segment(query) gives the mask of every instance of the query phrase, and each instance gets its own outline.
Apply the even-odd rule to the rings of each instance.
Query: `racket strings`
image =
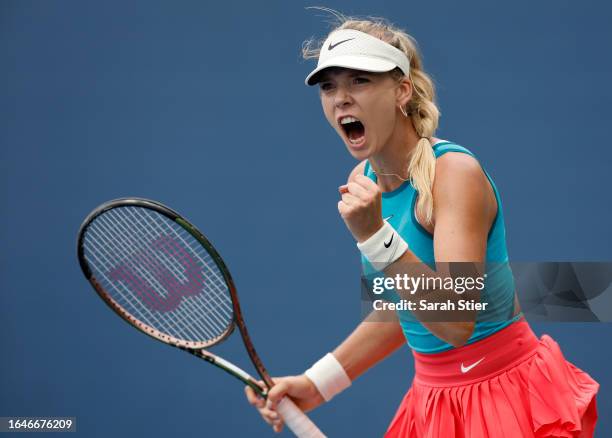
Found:
[[[172,269],[175,276],[184,276],[181,271],[182,267],[177,264],[172,262],[171,257],[166,256],[167,251],[156,251],[156,256],[162,257],[167,264],[165,267],[169,267]],[[210,306],[210,303],[202,303],[204,306],[205,314],[207,314],[209,309],[219,318],[218,322],[224,324],[227,319],[231,317],[231,305],[228,310],[223,316],[216,312],[217,308],[216,306]],[[175,232],[175,229],[169,229],[165,230],[160,227],[156,230],[160,233],[157,235],[152,235],[149,229],[145,227],[144,231],[152,241],[157,238],[165,232],[166,234]],[[211,281],[210,285],[218,286],[217,294],[214,297],[217,301],[223,293],[224,284],[219,284],[221,280],[217,278],[217,281]],[[159,264],[148,267],[150,271],[157,271],[159,274]],[[177,232],[175,237],[180,237],[183,242],[187,247],[188,244]],[[190,301],[186,299],[187,307],[192,307]],[[152,225],[159,225],[159,221],[154,221]],[[198,295],[196,299],[201,300],[202,295]],[[200,281],[204,280],[202,276],[198,275]],[[124,217],[122,222],[127,223],[127,221]],[[120,212],[117,210],[117,214],[121,216]],[[212,280],[208,275],[207,280]],[[134,220],[138,220],[138,218],[134,218]]]
[[[86,249],[86,257],[95,274],[94,276],[103,282],[105,285],[112,284],[113,280],[109,279],[106,273],[111,271],[113,267],[114,256],[108,251],[117,251],[117,249],[112,241],[108,242],[99,234],[98,227],[89,227],[88,234],[85,239],[85,244],[92,246]],[[155,315],[149,311],[147,307],[140,307],[132,293],[127,294],[113,295],[113,298],[123,307],[135,309],[136,317],[143,320],[147,319],[139,310],[144,309],[150,318],[155,318]],[[131,266],[136,272],[140,274],[139,267]],[[104,245],[98,244],[99,241],[104,242]]]
[[[85,236],[84,247],[86,257],[94,273],[110,296],[132,316],[159,331],[178,339],[199,342],[211,341],[223,334],[231,324],[233,317],[231,298],[227,285],[215,262],[205,249],[184,229],[166,217],[148,209],[137,207],[120,207],[101,214],[89,226]]]
[[[143,256],[139,257],[136,257],[137,260],[140,259],[140,267],[138,263],[137,264],[131,263],[131,267],[138,272],[144,277],[151,283],[155,286],[156,282],[158,284],[157,293],[163,295],[165,291],[167,293],[164,289],[159,287],[159,283],[155,277],[155,275],[150,275],[152,270],[154,274],[157,269],[153,269],[152,265],[142,267],[143,263],[142,264]],[[120,239],[118,243],[123,244],[122,250],[126,250],[129,251],[129,246],[133,242],[128,242]],[[172,318],[166,322],[171,322],[170,327],[173,325],[176,326],[177,319],[173,312],[168,314]],[[193,318],[181,318],[182,314],[178,314],[178,319],[191,324],[187,324],[188,330],[193,322],[189,322]],[[134,254],[142,253],[141,249],[136,246],[137,251],[130,254],[133,258]],[[128,226],[125,224],[125,220],[121,220],[117,223],[123,227]],[[170,325],[166,324],[164,327],[168,327]],[[126,258],[126,260],[130,261],[130,258]],[[193,333],[193,329],[189,331]],[[164,254],[161,251],[160,254]],[[183,334],[185,332],[180,332]],[[181,337],[186,337],[185,335]],[[202,336],[197,336],[200,338]],[[142,239],[142,237],[139,238]],[[159,320],[159,318],[156,319]]]
[[[213,323],[216,319],[216,323],[226,327],[228,320],[232,319],[233,315],[233,310],[231,306],[231,300],[222,300],[227,293],[227,288],[223,279],[219,278],[214,271],[206,269],[213,262],[208,254],[204,253],[202,258],[207,259],[201,270],[196,271],[195,276],[200,282],[207,281],[211,285],[216,287],[216,293],[209,295],[198,294],[188,297],[192,299],[185,299],[185,303],[188,308],[195,310],[203,310],[203,316],[211,316],[211,318],[206,318]],[[172,261],[173,258],[178,261],[188,262],[192,265],[192,259],[186,250],[181,257],[171,257],[167,256],[165,251],[159,251],[158,254],[171,269],[176,278],[183,277],[185,281],[189,280],[181,270],[183,265]],[[192,238],[184,229],[180,228],[180,232],[175,233],[187,247],[189,245],[185,239],[187,236]],[[201,309],[194,309],[192,298],[201,304]],[[166,228],[165,233],[177,231],[174,229],[167,228],[167,224],[164,224]],[[210,302],[202,301],[206,298],[212,298],[215,302]],[[159,229],[160,234],[164,232],[164,229]],[[205,280],[200,274],[204,272]],[[156,238],[149,233],[150,238]],[[147,227],[144,231],[148,232]]]
[[[139,248],[131,242],[119,238],[109,242],[112,250],[116,253],[108,255],[112,257],[121,251],[128,251],[132,247],[132,252],[119,263],[111,264],[106,268],[108,273],[112,272],[119,265],[128,266],[128,268],[138,275],[135,282],[140,283],[139,277],[155,286],[157,282],[156,278],[151,273],[151,268],[144,264],[145,256],[138,256]],[[138,299],[127,300],[134,305],[137,311],[141,309],[147,310],[148,315],[157,316],[149,310],[151,306],[140,306]],[[104,218],[100,218],[101,223],[104,223],[103,228],[107,233],[111,233],[112,225]],[[167,292],[159,286],[156,289],[160,295],[167,296]],[[131,294],[122,294],[122,298],[130,297]],[[156,299],[152,293],[149,299],[152,301]],[[145,284],[140,284],[141,289],[145,287]],[[135,316],[143,317],[142,313]],[[118,222],[115,226],[122,226]],[[102,236],[96,236],[100,239]],[[108,280],[113,282],[113,279]]]
[[[160,318],[158,312],[150,310],[150,306],[143,305],[139,302],[140,298],[132,293],[123,283],[119,282],[117,285],[118,294],[112,293],[112,298],[120,305],[139,320],[150,326],[162,332],[184,339],[190,339],[199,337],[193,328],[188,325],[186,319],[179,316],[171,315],[172,320],[168,319]],[[133,263],[131,260],[126,258],[122,263],[128,266],[129,270],[136,274],[136,279],[139,276],[154,286],[156,281],[142,265]],[[108,274],[117,266],[112,263],[104,263],[105,270],[101,272],[106,281],[105,289],[108,290],[107,284],[114,284],[116,280],[108,277]],[[116,251],[120,250],[115,246],[110,247]],[[113,257],[109,252],[108,256]],[[155,288],[159,291],[161,288]],[[179,325],[179,321],[183,323]]]
[[[225,281],[211,257],[201,246],[187,231],[166,219],[162,222],[156,220],[152,223],[163,226],[157,229],[161,233],[173,234],[181,240],[185,247],[193,249],[200,262],[197,271],[193,272],[200,282],[210,286],[207,290],[206,294],[198,293],[189,297],[185,301],[189,307],[194,308],[192,305],[194,299],[200,305],[196,310],[205,316],[210,316],[215,318],[217,323],[223,326],[219,328],[225,328],[229,320],[233,319],[233,310],[231,302],[231,297]],[[171,257],[168,257],[164,251],[157,252],[168,261],[173,270],[176,275],[180,274],[182,268],[176,263],[172,264]],[[184,252],[181,258],[173,257],[177,260],[182,260],[189,259],[190,265],[192,261],[188,251],[182,248]],[[151,216],[157,213],[147,211]],[[214,321],[211,317],[206,319],[210,321]],[[172,229],[168,224],[173,224]]]

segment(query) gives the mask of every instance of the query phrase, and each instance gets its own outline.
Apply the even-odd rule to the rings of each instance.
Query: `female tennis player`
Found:
[[[507,262],[504,222],[499,192],[472,152],[460,145],[434,137],[439,115],[432,81],[424,70],[413,38],[383,21],[343,19],[320,46],[309,42],[304,49],[305,58],[318,57],[318,66],[305,78],[308,85],[318,84],[324,114],[358,164],[340,189],[338,210],[361,251],[364,271],[383,271],[387,279],[409,265],[437,266],[441,262]],[[479,299],[490,305],[471,320],[451,322],[428,321],[424,311],[399,310],[394,323],[370,317],[360,324],[346,340],[301,375],[279,378],[264,402],[248,386],[245,391],[249,402],[257,407],[263,418],[279,432],[283,424],[274,407],[287,394],[304,410],[314,409],[348,387],[356,378],[408,341],[415,360],[415,377],[386,432],[386,437],[592,437],[597,417],[596,394],[600,384],[565,359],[557,343],[547,335],[537,338],[524,318],[516,301],[513,281],[503,281],[510,268],[487,271],[487,287]],[[506,318],[495,318],[492,314],[505,314]]]

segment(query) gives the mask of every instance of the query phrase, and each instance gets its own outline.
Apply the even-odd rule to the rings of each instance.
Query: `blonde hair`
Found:
[[[336,27],[332,31],[347,29],[357,30],[372,35],[404,52],[410,61],[410,72],[408,77],[413,87],[413,93],[411,99],[406,105],[405,109],[412,122],[414,129],[420,138],[414,150],[407,170],[412,184],[418,193],[417,212],[430,224],[433,213],[433,200],[432,187],[435,174],[435,158],[430,140],[434,135],[438,125],[440,113],[435,101],[435,89],[433,81],[423,69],[421,57],[415,39],[405,32],[381,18],[356,19],[351,17],[347,17],[332,9],[321,7],[314,7],[334,15]],[[304,42],[302,49],[302,55],[304,59],[318,58],[323,40],[310,39]],[[401,81],[404,77],[403,73],[397,68],[390,73],[396,80]]]

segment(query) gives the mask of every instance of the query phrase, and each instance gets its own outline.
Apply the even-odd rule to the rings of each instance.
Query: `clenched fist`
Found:
[[[365,241],[379,230],[384,224],[382,217],[381,202],[382,194],[380,188],[369,178],[363,175],[359,174],[345,185],[339,187],[339,191],[341,195],[341,199],[338,203],[338,209],[341,216],[355,239],[360,243]]]

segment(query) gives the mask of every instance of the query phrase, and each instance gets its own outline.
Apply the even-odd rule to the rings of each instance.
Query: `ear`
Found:
[[[407,103],[411,100],[413,89],[412,84],[409,79],[405,78],[399,82],[396,92],[396,97],[398,107],[399,105],[405,107]]]

